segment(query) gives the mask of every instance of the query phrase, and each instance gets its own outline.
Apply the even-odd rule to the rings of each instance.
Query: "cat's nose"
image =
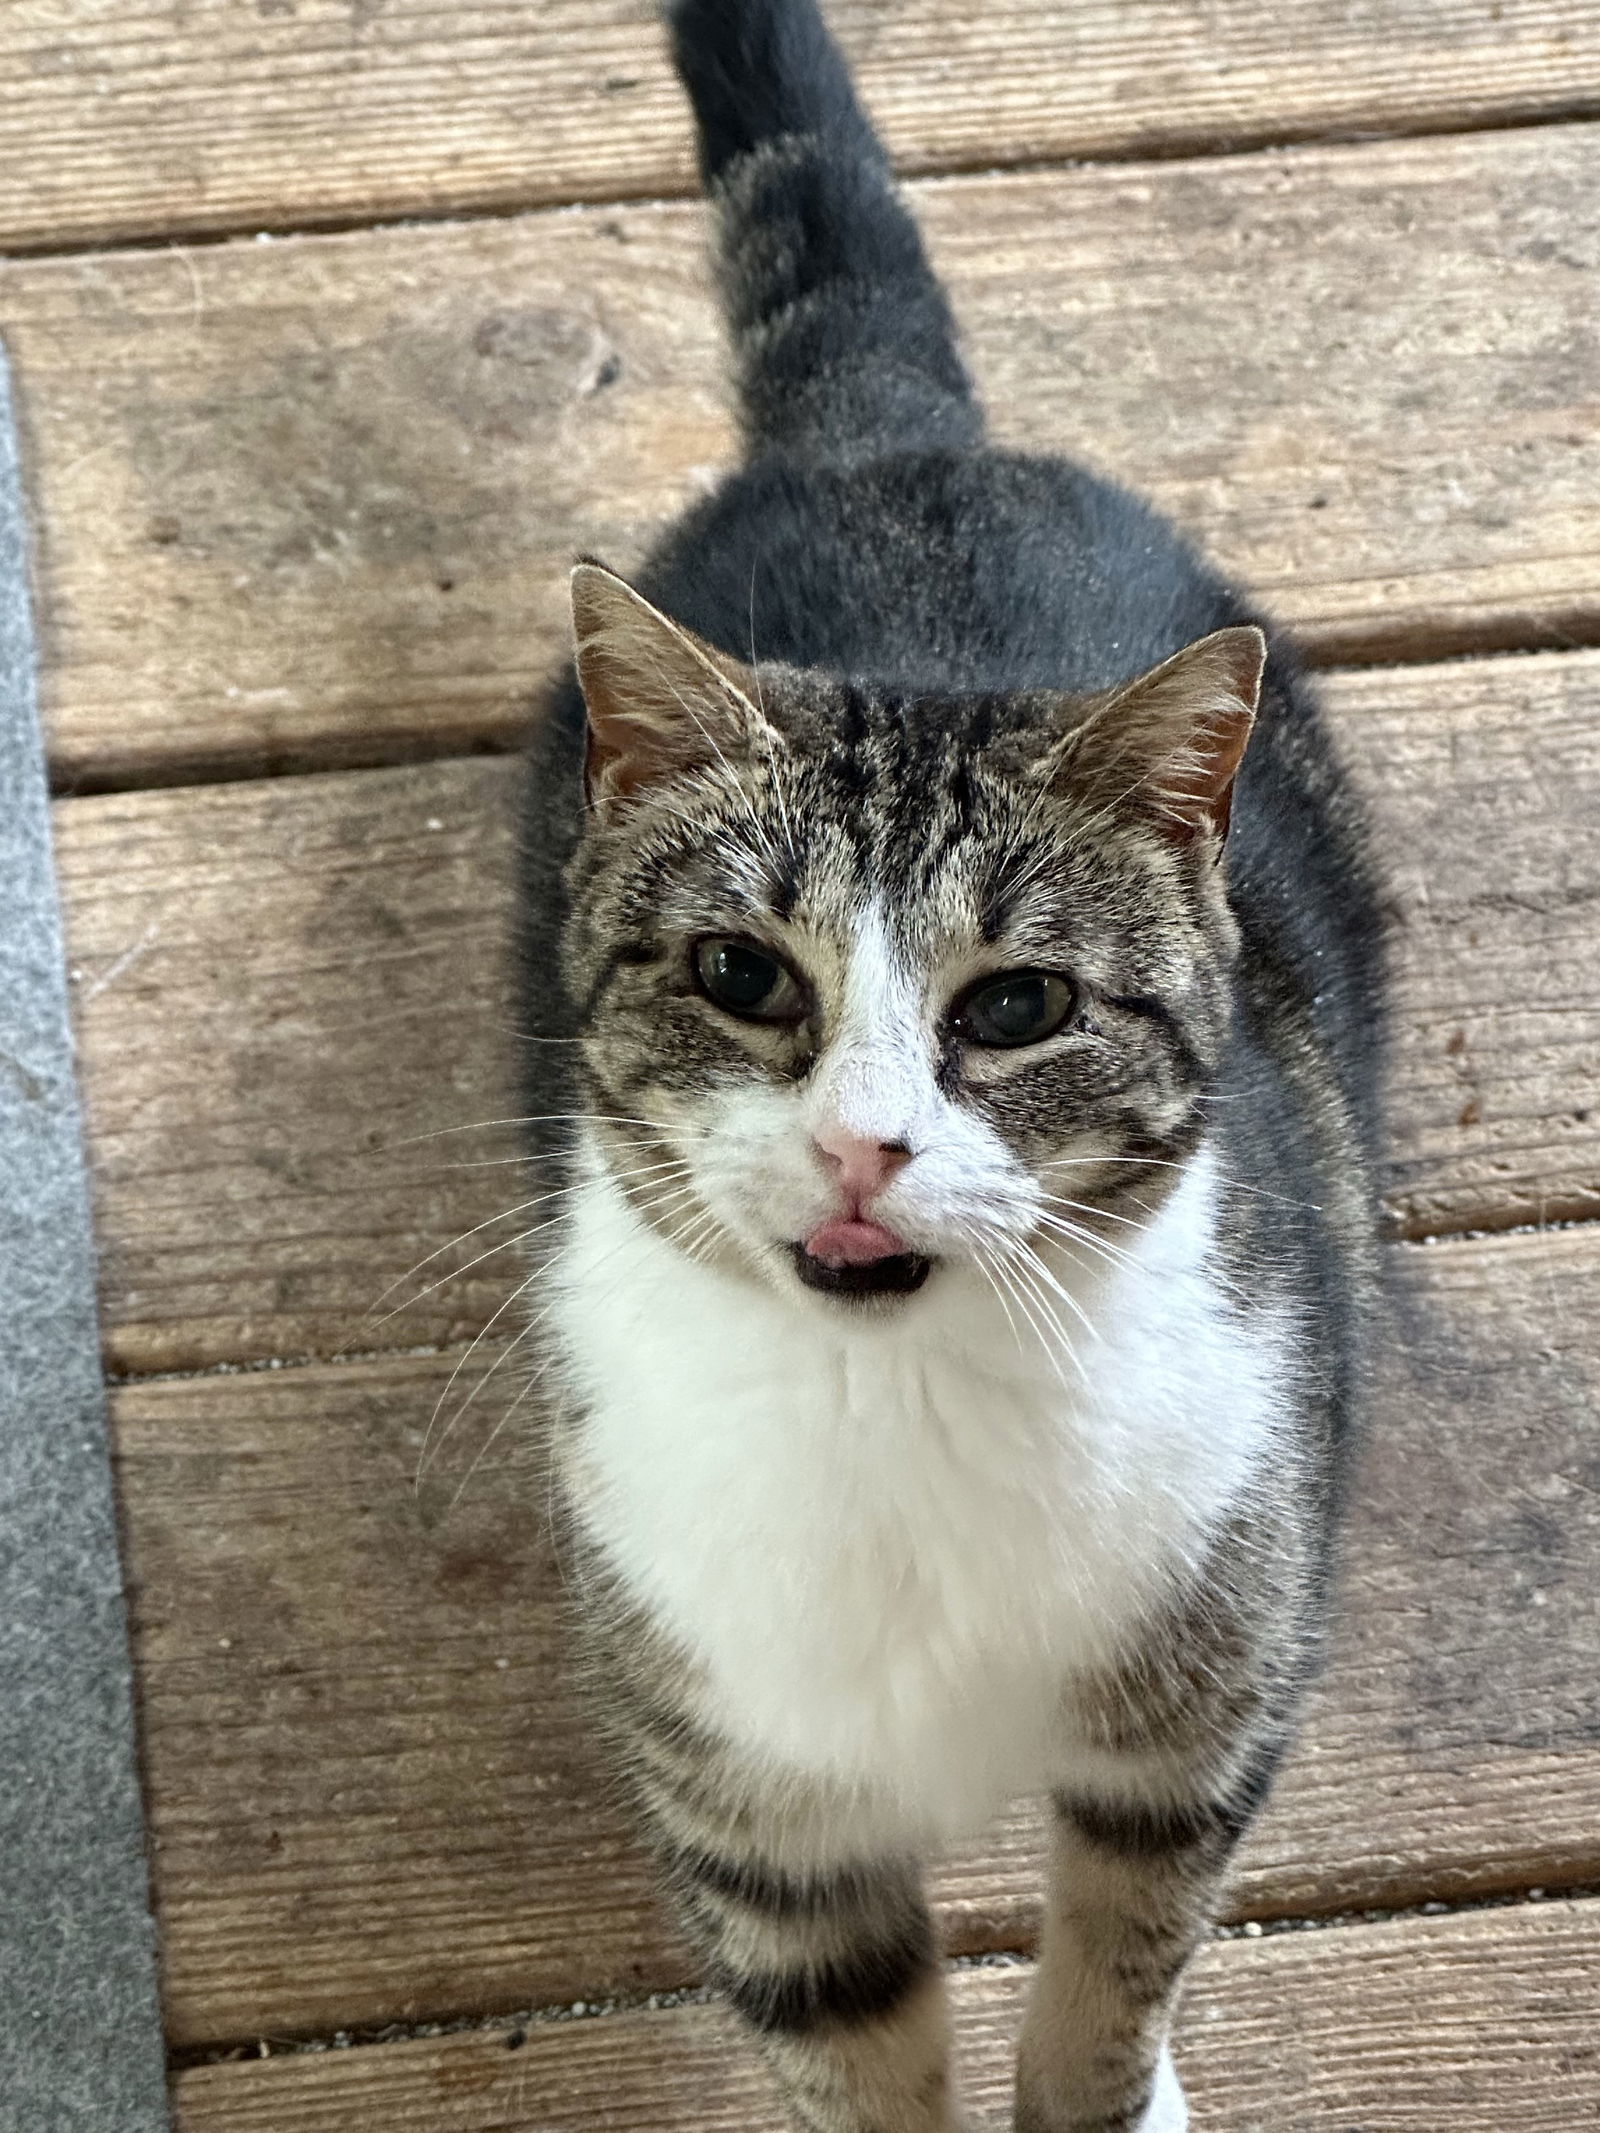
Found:
[[[912,1150],[903,1140],[885,1141],[858,1135],[839,1125],[830,1124],[817,1130],[812,1137],[826,1169],[831,1172],[843,1193],[855,1205],[864,1205],[885,1188],[893,1176],[912,1159]]]

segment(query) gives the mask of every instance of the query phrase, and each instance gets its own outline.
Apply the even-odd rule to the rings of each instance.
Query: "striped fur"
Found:
[[[1332,1532],[1372,1290],[1378,930],[1359,817],[1285,649],[1170,529],[1126,494],[1066,463],[989,449],[943,298],[813,0],[672,0],[668,25],[699,123],[746,439],[746,463],[664,540],[632,588],[593,563],[574,574],[576,668],[555,689],[532,754],[524,847],[524,999],[532,1144],[565,1190],[539,1317],[563,1558],[594,1707],[679,1920],[773,2067],[793,2123],[817,2133],[950,2133],[958,2124],[941,1978],[919,1878],[928,1850],[1027,1791],[1056,1806],[1044,1946],[1017,2074],[1021,2133],[1179,2133],[1186,2111],[1165,2039],[1185,1963],[1214,1914],[1230,1854],[1269,1789],[1322,1641]],[[878,1276],[816,1288],[801,1243],[838,1210],[821,1140],[842,1129],[897,1156],[873,1212],[906,1247]],[[1049,971],[1071,1007],[1040,1040],[1009,1049],[976,1041],[962,1004],[997,972]],[[792,1013],[741,1019],[707,994],[701,946],[735,937],[787,970]]]

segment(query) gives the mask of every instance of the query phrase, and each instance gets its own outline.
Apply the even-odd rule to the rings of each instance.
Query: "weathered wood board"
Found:
[[[69,787],[400,758],[510,743],[533,688],[565,645],[564,570],[578,548],[624,563],[731,455],[718,335],[704,287],[701,209],[691,203],[536,214],[501,222],[15,263],[0,268],[0,307],[29,433],[48,717],[57,772]],[[1077,452],[1149,491],[1300,632],[1317,660],[1416,658],[1467,648],[1593,643],[1600,628],[1600,444],[1594,292],[1600,128],[1551,128],[1177,164],[923,182],[915,198],[969,334],[971,357],[1004,439]]]
[[[436,1257],[407,1285],[408,1270],[539,1188],[515,1165],[516,1134],[456,1130],[514,1112],[515,1016],[506,985],[513,763],[457,764],[64,801],[56,809],[101,1247],[103,1333],[113,1369],[143,1371],[460,1339],[478,1330],[509,1290],[507,1255],[422,1291],[549,1210],[533,1209]],[[1600,931],[1600,849],[1589,830],[1600,802],[1600,654],[1587,653],[1328,677],[1343,750],[1370,792],[1395,899],[1395,1025],[1388,1188],[1396,1219],[1411,1235],[1591,1213],[1600,1194]]]
[[[34,1],[0,14],[0,71],[10,88],[0,119],[0,249],[477,211],[685,190],[693,181],[688,119],[649,0],[479,0],[443,9],[435,1],[189,0],[178,10],[149,0],[79,0],[68,10]],[[999,0],[979,10],[955,0],[840,0],[829,11],[901,167],[921,171],[1101,155],[1160,154],[1332,134],[1465,129],[1600,108],[1600,28],[1584,0],[1417,0],[1401,11],[1299,0],[1270,14],[1248,1]]]
[[[1573,2133],[1600,2122],[1600,1904],[1551,1902],[1448,1917],[1420,1917],[1212,1944],[1196,1962],[1179,2018],[1175,2050],[1201,2133],[1442,2133]],[[352,2123],[402,2133],[663,2133],[776,2133],[780,2120],[757,2056],[719,2009],[697,2005],[512,2027],[342,2051],[195,2068],[177,2078],[179,2133],[343,2133]],[[1010,2082],[1028,1967],[962,1970],[952,1980],[962,2084],[977,2133],[1009,2126]]]
[[[1329,675],[1324,686],[1346,760],[1368,799],[1394,918],[1388,1201],[1406,1235],[1593,1216],[1600,1211],[1600,843],[1591,826],[1600,798],[1600,653]]]
[[[681,1984],[693,1970],[668,1933],[560,1668],[559,1573],[543,1541],[544,1493],[514,1356],[462,1416],[419,1491],[413,1485],[424,1436],[455,1359],[397,1358],[128,1384],[114,1393],[114,1430],[129,1563],[169,2028],[180,2046],[433,2018]],[[1600,1879],[1600,1459],[1592,1424],[1600,1382],[1600,1229],[1572,1231],[1389,1249],[1404,1284],[1351,1526],[1338,1650],[1303,1743],[1241,1865],[1237,1911],[1270,1917]],[[1037,1867],[1032,1818],[1019,1812],[934,1877],[949,1946],[960,1949],[1024,1946],[1034,1930]],[[476,1379],[476,1364],[456,1382],[445,1416]]]
[[[393,1318],[384,1315],[470,1246],[381,1302],[386,1287],[460,1232],[534,1191],[520,1169],[460,1167],[514,1152],[511,1136],[446,1131],[507,1114],[516,1049],[504,949],[510,913],[509,814],[516,767],[502,762],[119,796],[57,804],[56,825],[101,1259],[102,1326],[109,1366],[121,1370],[196,1368],[220,1361],[394,1347],[473,1334],[507,1293],[503,1258]]]

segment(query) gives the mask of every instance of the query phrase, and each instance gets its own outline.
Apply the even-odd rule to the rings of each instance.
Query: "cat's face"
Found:
[[[1234,934],[1216,863],[1230,783],[1248,733],[1262,657],[1256,632],[1221,632],[1107,703],[1045,697],[906,703],[783,669],[744,670],[669,625],[609,574],[587,565],[577,575],[580,671],[591,716],[591,820],[576,863],[568,980],[587,1005],[584,1046],[602,1158],[645,1217],[695,1255],[848,1304],[904,1298],[952,1262],[1003,1275],[1030,1238],[1141,1218],[1157,1206],[1202,1133],[1205,1093],[1226,1028]]]

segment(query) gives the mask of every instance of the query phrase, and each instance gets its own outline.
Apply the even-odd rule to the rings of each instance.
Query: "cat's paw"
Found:
[[[1170,2049],[1163,2048],[1150,2101],[1139,2123],[1138,2133],[1187,2133],[1189,2118],[1186,2100],[1171,2057]]]

